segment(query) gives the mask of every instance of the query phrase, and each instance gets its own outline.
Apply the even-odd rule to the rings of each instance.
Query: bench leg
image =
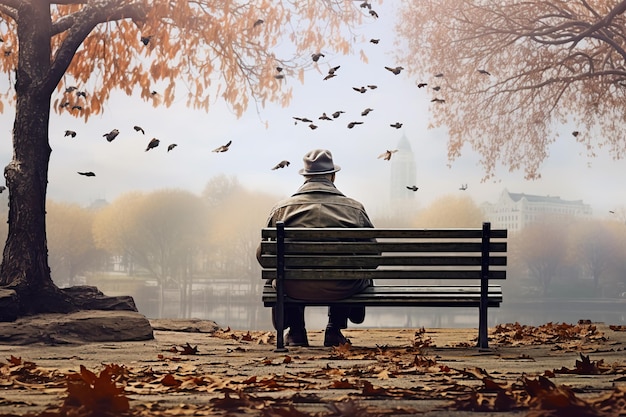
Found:
[[[284,333],[285,328],[284,323],[284,303],[280,303],[280,308],[278,305],[272,308],[273,319],[277,334],[277,342],[275,352],[286,352],[289,350],[285,348]]]

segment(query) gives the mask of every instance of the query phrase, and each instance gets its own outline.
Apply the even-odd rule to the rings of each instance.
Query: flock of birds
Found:
[[[64,97],[59,107],[82,111],[81,99],[87,98],[87,93],[78,89],[77,87],[72,86],[66,88]],[[321,121],[333,121],[339,119],[346,111],[338,110],[328,114],[324,111],[317,119]],[[295,124],[301,123],[305,124],[313,131],[320,126],[312,118],[294,116]],[[338,76],[342,65],[336,65],[329,68],[323,78],[323,82]],[[360,86],[353,86],[352,90],[360,94],[364,94],[379,87],[374,84],[367,84]],[[372,8],[371,4],[366,0],[359,4],[361,8],[368,10],[369,15],[376,19],[380,16]],[[110,143],[117,138],[120,132],[117,128],[101,135]],[[388,162],[399,149],[390,149],[380,154],[378,158]],[[396,76],[400,75],[404,69],[402,66],[384,66],[385,70]],[[232,143],[230,139],[227,143],[212,150],[212,152],[219,153],[228,152]],[[146,146],[145,151],[149,151],[159,146],[161,141],[153,137]],[[310,55],[313,62],[316,66],[325,55],[321,52],[315,52]],[[291,163],[287,160],[282,160],[272,167],[271,170],[276,170],[288,167]],[[352,129],[365,123],[363,120],[353,120],[347,122],[347,128]],[[276,67],[275,79],[284,79],[285,75],[282,67]],[[366,107],[361,111],[360,116],[365,117],[375,110],[370,107]],[[400,120],[389,124],[390,128],[399,129],[404,125]],[[149,45],[152,36],[143,36],[139,40],[145,45]],[[77,136],[77,132],[67,129],[64,134],[73,138]],[[77,173],[88,177],[95,177],[95,173],[91,171]],[[139,126],[133,126],[135,131],[145,135],[144,129]],[[436,97],[430,101],[436,103],[445,103],[444,99]],[[167,152],[172,151],[178,144],[172,143],[167,146]],[[263,19],[257,19],[252,26],[256,27],[264,23]],[[371,38],[369,42],[375,45],[379,44],[380,38]],[[415,185],[405,186],[412,191],[416,191],[420,188]],[[487,71],[479,68],[478,72],[487,76],[492,75]],[[423,89],[429,83],[421,82],[416,86]],[[440,91],[441,86],[437,85],[430,87],[436,92]],[[459,190],[467,190],[467,184],[462,184]],[[443,72],[433,76],[437,79],[443,77]],[[152,95],[159,94],[153,90]],[[0,187],[0,193],[4,190]]]

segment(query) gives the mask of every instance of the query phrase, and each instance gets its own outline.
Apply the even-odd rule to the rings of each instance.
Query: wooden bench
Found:
[[[506,279],[507,230],[492,230],[489,223],[484,223],[482,228],[460,229],[350,228],[287,228],[280,221],[275,228],[262,228],[261,253],[262,279],[275,281],[275,286],[265,283],[262,298],[265,307],[276,307],[277,351],[286,351],[284,344],[284,304],[291,303],[309,306],[327,306],[333,302],[306,301],[293,299],[285,295],[283,284],[284,280],[323,279],[335,280],[368,278],[374,280],[374,285],[361,293],[339,301],[343,304],[388,307],[475,307],[479,309],[478,348],[488,348],[488,307],[499,307],[503,299],[501,286],[490,281]]]

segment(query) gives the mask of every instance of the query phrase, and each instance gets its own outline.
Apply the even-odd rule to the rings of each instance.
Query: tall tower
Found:
[[[396,149],[398,150],[391,158],[390,198],[392,206],[400,208],[408,204],[412,206],[415,199],[415,192],[406,188],[410,186],[416,185],[416,165],[414,155],[407,137],[404,133],[399,141]]]

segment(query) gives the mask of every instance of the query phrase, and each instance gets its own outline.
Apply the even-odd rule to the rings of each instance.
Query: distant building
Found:
[[[416,185],[416,166],[414,154],[407,137],[403,134],[398,143],[396,148],[397,152],[392,155],[391,162],[390,199],[392,206],[403,206],[407,204],[413,205],[415,200],[415,192],[406,187]]]
[[[584,203],[580,200],[568,201],[556,196],[540,196],[521,193],[510,193],[508,190],[504,189],[496,203],[483,203],[481,206],[487,220],[491,222],[493,228],[505,228],[513,232],[519,231],[530,224],[543,219],[547,217],[561,219],[576,217],[579,218],[590,218],[592,214],[592,210],[590,205]]]

